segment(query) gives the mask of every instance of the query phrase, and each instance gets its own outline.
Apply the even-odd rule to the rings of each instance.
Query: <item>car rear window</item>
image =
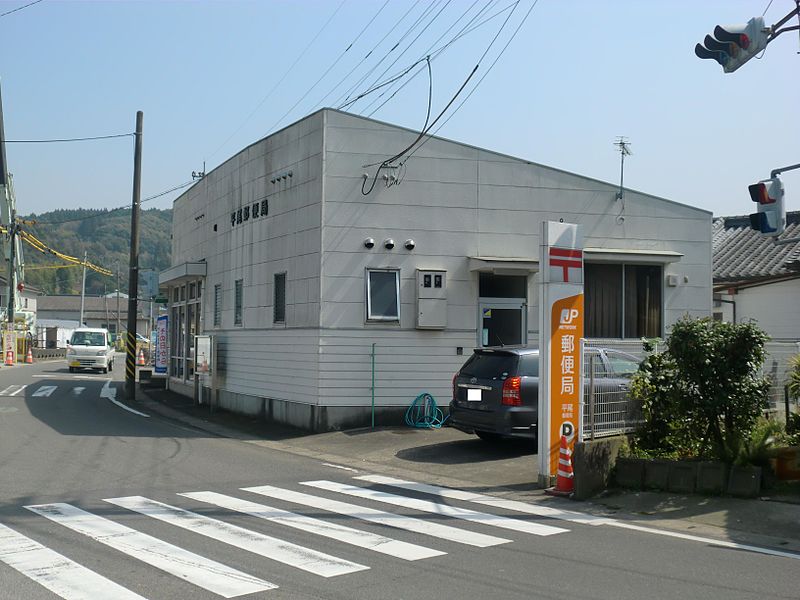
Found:
[[[517,359],[516,355],[504,354],[484,353],[480,352],[474,354],[460,370],[460,376],[472,377],[483,379],[503,378],[515,372],[517,363]]]

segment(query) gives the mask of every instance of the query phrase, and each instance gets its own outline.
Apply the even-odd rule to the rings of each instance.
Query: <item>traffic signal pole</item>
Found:
[[[771,170],[771,178],[775,178],[780,174],[786,171],[800,169],[800,163],[792,165]],[[775,245],[782,245],[800,242],[800,237],[796,237],[792,238],[788,238],[779,240],[775,240]]]
[[[136,314],[138,298],[139,219],[141,186],[141,172],[143,112],[138,110],[136,120],[133,189],[131,227],[129,279],[128,294],[128,307],[126,341],[126,376],[125,383],[126,399],[135,400],[136,362],[136,329],[137,321]]]

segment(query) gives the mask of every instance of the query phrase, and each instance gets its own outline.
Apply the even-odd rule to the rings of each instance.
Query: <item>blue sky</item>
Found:
[[[692,48],[718,24],[743,23],[767,10],[769,0],[571,0],[521,0],[502,31],[512,0],[434,0],[90,1],[46,0],[0,18],[0,64],[6,137],[10,140],[92,136],[132,132],[137,109],[144,111],[143,198],[191,180],[191,171],[209,170],[250,143],[324,105],[338,107],[348,90],[364,90],[408,46],[385,77],[399,72],[450,38],[473,15],[496,16],[452,45],[432,62],[433,113],[438,115],[476,64],[480,66],[462,95],[444,116],[438,135],[603,180],[618,182],[620,158],[613,144],[618,135],[628,137],[634,154],[626,160],[625,186],[726,215],[754,212],[746,187],[777,167],[800,163],[800,54],[798,32],[785,33],[770,45],[761,60],[752,60],[734,73],[725,75],[715,62],[696,59]],[[67,144],[8,144],[7,153],[21,215],[62,208],[110,208],[131,204],[133,141],[125,139]],[[387,102],[373,94],[348,110],[413,129],[423,126],[427,104],[428,78],[425,69]],[[787,208],[800,211],[800,171],[785,174]],[[793,0],[773,0],[764,17],[770,25],[795,8]],[[423,32],[421,26],[403,38],[416,19],[441,13]],[[175,192],[142,205],[146,207],[170,207]],[[1,14],[33,0],[0,0]],[[490,72],[489,68],[521,22],[521,29]],[[367,77],[363,77],[402,38],[400,46]],[[456,112],[461,100],[485,74],[483,81]]]

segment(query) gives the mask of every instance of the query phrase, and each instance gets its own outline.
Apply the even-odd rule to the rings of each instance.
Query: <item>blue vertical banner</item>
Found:
[[[166,374],[168,361],[169,351],[168,320],[168,315],[158,316],[156,328],[156,342],[155,365],[155,373],[160,374]]]

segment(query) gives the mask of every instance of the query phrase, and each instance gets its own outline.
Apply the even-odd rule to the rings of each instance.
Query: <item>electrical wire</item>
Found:
[[[135,133],[126,133],[124,134],[117,134],[98,136],[71,138],[40,139],[18,140],[5,140],[5,143],[58,143],[77,142],[103,140],[127,137],[132,137],[136,135]]]
[[[362,182],[362,188],[361,190],[363,195],[367,195],[373,191],[380,173],[381,169],[386,167],[394,158],[382,162],[376,172],[369,190],[365,191],[365,186],[367,181],[366,177]],[[425,123],[423,127],[423,131],[427,127],[430,117],[432,102],[432,73],[429,60],[427,61],[430,80],[429,90],[427,111]]]
[[[505,8],[472,27],[469,26],[484,12],[491,6],[496,5],[497,0],[492,3],[485,5],[483,9],[466,24],[457,35],[441,47],[434,49],[429,49],[432,62],[441,56],[445,50],[457,41],[476,30],[511,8],[516,5],[514,3],[510,4]],[[366,116],[371,117],[390,101],[403,89],[413,81],[420,73],[423,69],[420,69],[408,78],[387,98]],[[362,109],[361,114],[366,112],[390,90],[386,90],[380,94],[369,104]],[[441,40],[441,36],[435,43]]]
[[[104,217],[112,213],[132,209],[130,205],[108,209],[96,209],[98,214],[82,217],[67,219],[56,221],[43,221],[35,220],[35,225],[55,225],[74,222],[81,222],[90,220],[95,218]],[[140,204],[151,201],[168,194],[191,185],[197,181],[192,180],[171,188],[164,191],[148,197],[140,201]]]
[[[434,9],[439,5],[442,0],[437,0],[428,5],[423,12],[406,30],[388,51],[384,53],[383,57],[374,65],[346,92],[336,100],[333,104],[338,105],[342,102],[347,102],[355,92],[366,80],[401,44]]]
[[[762,18],[764,16],[771,6],[773,2],[773,0],[770,0],[763,12],[762,14]]]
[[[364,56],[359,63],[358,63],[323,97],[320,100],[315,106],[322,106],[329,97],[361,66],[394,31],[405,19],[417,5],[422,0],[417,0],[400,19],[396,20],[394,25]],[[341,95],[332,105],[336,104],[342,99]]]
[[[395,59],[391,62],[373,82],[370,87],[371,87],[380,81],[386,74],[413,46],[428,29],[441,15],[446,8],[450,4],[451,0],[446,0],[446,1],[439,11],[434,15],[417,35]],[[352,101],[347,104],[352,106]]]
[[[343,0],[336,9],[307,45],[305,48],[290,66],[286,70],[280,78],[230,136],[207,157],[209,159],[216,155],[249,121],[267,100],[278,88],[289,74],[308,51],[318,38],[328,26],[341,9],[347,0]]]
[[[287,116],[311,93],[340,61],[353,46],[384,9],[390,0],[385,0],[385,2],[362,29],[355,38],[339,55],[328,68],[306,92],[302,95],[300,99],[281,116],[267,131],[273,131],[283,120]]]
[[[43,1],[44,0],[36,0],[27,4],[6,12],[2,13],[0,13],[0,17],[3,17],[22,10],[29,7],[39,3]]]
[[[483,75],[478,81],[469,93],[443,123],[404,159],[403,164],[412,156],[455,115],[471,96],[480,85],[503,55],[511,43],[515,38],[537,4],[539,0],[534,0],[531,6],[520,22],[516,29],[498,55]]]

